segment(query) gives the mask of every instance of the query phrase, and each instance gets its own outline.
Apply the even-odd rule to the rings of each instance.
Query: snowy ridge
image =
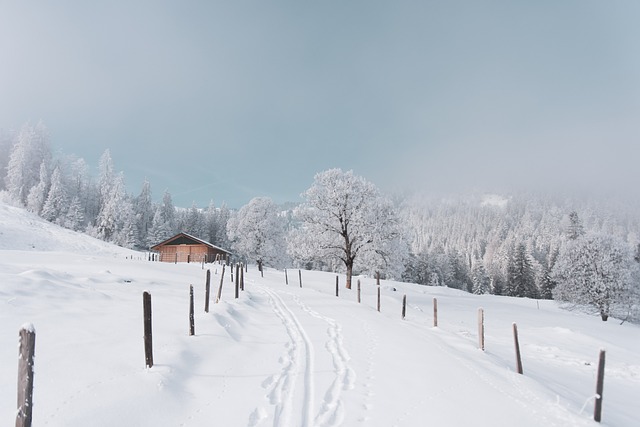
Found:
[[[607,347],[603,426],[631,427],[640,424],[636,403],[640,390],[640,327],[559,309],[554,302],[491,296],[477,296],[450,289],[383,281],[381,314],[375,308],[377,290],[373,279],[362,278],[362,304],[357,304],[355,290],[341,289],[340,297],[335,296],[335,274],[303,270],[304,288],[284,284],[284,272],[266,268],[262,278],[254,265],[245,274],[245,292],[234,300],[234,285],[226,274],[221,303],[210,305],[210,313],[203,313],[205,272],[200,265],[155,263],[133,258],[107,244],[89,256],[85,251],[95,243],[51,227],[49,250],[14,251],[0,248],[0,425],[13,425],[15,414],[16,347],[20,326],[29,323],[37,330],[34,402],[34,424],[60,426],[168,425],[185,426],[255,426],[469,426],[591,426],[598,350]],[[142,292],[146,289],[152,294],[155,367],[145,369],[142,336]],[[525,375],[515,374],[511,322],[518,323]],[[4,235],[14,233],[16,247],[41,238],[44,228],[25,226],[20,233],[2,228]],[[477,349],[476,311],[482,305],[486,314],[486,352]],[[196,336],[188,337],[189,284],[195,285]],[[20,226],[24,211],[0,208],[0,223]],[[432,298],[438,298],[439,328],[432,328]],[[399,319],[403,294],[409,299],[406,320]],[[210,265],[213,284],[220,281],[220,266]]]
[[[10,206],[0,202],[0,250],[33,251],[46,251],[71,252],[75,253],[126,256],[140,255],[139,253],[116,246],[91,237],[85,234],[63,228],[49,222],[21,208]]]

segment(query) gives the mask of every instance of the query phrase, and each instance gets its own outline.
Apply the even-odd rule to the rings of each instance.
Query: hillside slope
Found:
[[[221,302],[214,304],[223,266],[210,264],[212,285],[210,313],[203,312],[205,272],[200,265],[155,263],[128,258],[128,253],[96,243],[60,230],[46,229],[53,237],[41,250],[0,250],[0,425],[12,425],[15,414],[17,332],[22,324],[33,323],[37,332],[34,404],[34,424],[56,426],[198,426],[213,425],[236,426],[470,426],[596,426],[591,420],[598,350],[607,347],[603,425],[634,427],[640,423],[636,402],[640,389],[640,327],[600,321],[595,317],[560,310],[553,302],[467,294],[453,290],[382,281],[381,313],[376,312],[376,285],[372,279],[362,278],[362,303],[357,303],[355,290],[340,289],[340,297],[335,296],[335,274],[302,271],[303,288],[298,284],[298,270],[289,271],[287,286],[284,272],[267,269],[263,277],[251,266],[245,276],[245,289],[236,300],[229,268],[225,269]],[[142,291],[152,293],[155,367],[145,369],[142,334]],[[42,239],[40,226],[8,230],[4,224],[21,224],[21,211],[0,209],[3,236],[11,235],[17,248]],[[519,323],[525,375],[514,373],[511,322]],[[484,306],[486,319],[486,351],[477,349],[477,309]],[[188,336],[189,284],[195,286],[196,336]],[[433,328],[432,303],[434,296],[439,304],[439,327]],[[400,319],[402,295],[408,295],[407,318]]]

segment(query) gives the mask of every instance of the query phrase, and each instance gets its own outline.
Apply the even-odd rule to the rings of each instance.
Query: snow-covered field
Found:
[[[344,289],[344,276],[340,276],[340,297],[335,296],[335,274],[303,271],[303,288],[299,287],[297,270],[289,271],[289,286],[282,271],[266,270],[263,279],[252,265],[245,277],[246,290],[236,300],[227,268],[221,302],[214,305],[214,296],[221,277],[221,266],[209,265],[212,275],[212,297],[210,313],[204,313],[205,272],[200,264],[168,264],[147,262],[139,255],[48,224],[22,210],[0,204],[0,425],[13,425],[15,419],[18,331],[24,323],[33,323],[37,332],[34,401],[34,425],[56,426],[426,426],[580,426],[597,425],[592,419],[598,350],[607,349],[602,426],[640,426],[640,327],[559,309],[554,302],[491,296],[476,296],[453,290],[382,281],[382,313],[376,311],[376,284],[371,278],[362,278],[362,304],[356,302],[356,289]],[[144,289],[152,294],[155,367],[144,367],[142,297]],[[516,375],[511,323],[518,323],[525,375]],[[477,349],[477,308],[486,310],[486,352]],[[188,336],[189,284],[195,285],[196,336]],[[438,298],[439,327],[433,328],[432,299]],[[401,299],[408,295],[407,319],[401,320]]]

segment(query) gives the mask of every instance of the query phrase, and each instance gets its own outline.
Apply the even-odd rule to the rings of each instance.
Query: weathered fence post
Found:
[[[336,276],[336,279],[335,292],[337,298],[339,295],[339,278],[337,274]]]
[[[216,303],[219,303],[221,299],[221,296],[223,284],[225,269],[226,265],[223,264],[222,268],[221,279],[220,277],[220,282],[217,294]]]
[[[152,368],[153,365],[152,333],[152,319],[151,300],[151,296],[148,291],[144,291],[143,296],[143,305],[144,333],[145,359],[146,367]]]
[[[483,308],[479,308],[478,311],[478,330],[479,348],[483,351],[485,350],[484,329],[484,313]]]
[[[523,369],[520,350],[519,341],[518,336],[517,325],[514,321],[513,326],[513,332],[515,349],[516,357],[516,370],[518,374],[523,374]]]
[[[300,288],[302,288],[302,280],[301,271],[299,268],[299,280]]]
[[[16,427],[30,427],[32,423],[33,397],[34,373],[35,335],[35,330],[32,324],[22,326],[19,335],[19,351],[18,374]]]
[[[437,298],[434,297],[433,300],[433,326],[436,327],[438,326],[438,311]]]
[[[605,368],[605,349],[600,350],[597,375],[596,396],[594,411],[594,420],[600,423],[601,419],[602,407],[603,392],[603,388]]]
[[[207,314],[209,311],[210,291],[210,279],[211,275],[210,270],[209,268],[206,273],[205,297],[205,307],[204,309]]]
[[[178,254],[176,251],[175,258],[175,264],[177,264],[178,260]]]
[[[514,341],[515,352],[516,358],[516,372],[519,374],[523,374],[523,369],[520,350],[519,340],[518,335],[517,324],[514,322],[512,325]]]
[[[377,288],[377,311],[380,312],[381,310],[381,291],[379,285]]]
[[[235,292],[235,297],[236,299],[239,298],[240,282],[240,265],[238,264],[236,264],[236,273]]]
[[[288,285],[288,277],[287,270],[285,267],[284,271],[285,277],[285,284]]]
[[[376,273],[376,285],[379,286],[380,286],[380,275],[379,271],[377,272]]]
[[[361,303],[361,283],[359,278],[357,281],[357,302],[360,303]]]
[[[403,295],[402,306],[402,319],[404,320],[406,316],[406,304],[407,298],[406,294]]]
[[[240,270],[240,287],[241,291],[244,291],[244,271],[245,271],[242,264],[241,263]]]
[[[190,324],[189,335],[191,336],[195,335],[194,311],[194,296],[193,285],[190,285],[190,297],[189,316],[189,320]]]

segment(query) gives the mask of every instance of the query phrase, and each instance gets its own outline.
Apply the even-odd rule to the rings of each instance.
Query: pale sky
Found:
[[[299,201],[299,194],[311,185],[315,173],[334,167],[353,170],[388,192],[420,189],[435,192],[476,190],[493,191],[519,187],[630,189],[640,181],[640,6],[639,0],[437,1],[240,1],[35,1],[0,0],[0,128],[18,128],[26,121],[46,123],[54,149],[83,157],[96,171],[100,154],[109,147],[117,169],[124,171],[129,191],[137,195],[146,176],[157,200],[167,188],[178,206],[226,204],[239,208],[255,196],[269,196],[277,202]]]

